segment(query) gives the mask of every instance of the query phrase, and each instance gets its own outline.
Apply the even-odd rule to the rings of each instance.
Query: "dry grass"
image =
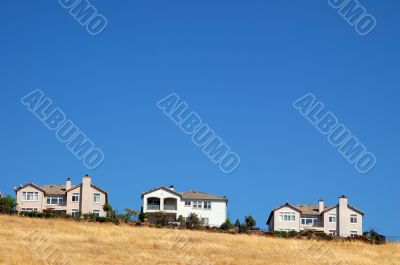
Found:
[[[335,242],[316,243],[312,241],[302,240],[288,240],[256,236],[223,234],[192,231],[172,230],[149,228],[138,228],[108,224],[83,223],[61,220],[43,220],[18,217],[0,216],[0,263],[9,265],[16,264],[35,265],[40,264],[58,264],[51,262],[51,258],[46,259],[47,254],[64,255],[70,261],[63,264],[139,264],[188,264],[192,265],[221,264],[308,264],[358,264],[363,265],[374,264],[400,264],[400,244],[388,244],[381,246],[374,246],[361,243]],[[26,238],[27,234],[35,231],[34,236]],[[60,252],[51,252],[58,248]]]

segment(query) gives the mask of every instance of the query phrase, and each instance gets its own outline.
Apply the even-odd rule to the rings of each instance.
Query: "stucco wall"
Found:
[[[300,212],[296,211],[289,207],[282,207],[274,212],[273,221],[273,229],[271,230],[276,230],[278,231],[286,229],[294,230],[299,232],[300,230]],[[280,221],[280,213],[282,213],[283,212],[294,212],[295,214],[295,220],[294,222],[290,221]]]
[[[43,201],[44,195],[45,194],[41,191],[31,186],[28,186],[18,191],[17,192],[16,196],[17,202],[17,210],[20,211],[21,211],[22,208],[37,208],[38,210],[38,212],[42,212],[45,205],[44,204],[44,199]],[[38,192],[39,197],[38,200],[39,201],[24,201],[22,200],[23,196],[23,192]]]

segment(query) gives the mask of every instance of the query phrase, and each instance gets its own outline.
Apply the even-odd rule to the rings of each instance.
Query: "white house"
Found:
[[[179,216],[186,218],[192,213],[195,213],[204,224],[210,226],[219,226],[227,220],[227,206],[228,200],[225,196],[223,197],[192,190],[185,192],[176,192],[173,186],[168,187],[159,187],[142,193],[142,209],[144,213],[147,213],[149,222],[154,222],[154,215],[158,212],[164,212],[168,216],[170,221],[176,221]]]
[[[320,200],[318,205],[292,205],[288,203],[285,204],[272,210],[267,221],[267,225],[269,226],[269,231],[292,231],[290,230],[301,231],[308,230],[321,231],[331,235],[344,237],[362,235],[363,232],[362,225],[364,213],[363,212],[348,204],[348,198],[344,195],[339,198],[339,203],[334,206],[325,206],[323,200]]]

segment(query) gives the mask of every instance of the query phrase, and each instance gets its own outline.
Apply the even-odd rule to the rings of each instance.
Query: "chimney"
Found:
[[[69,190],[72,186],[71,180],[72,179],[68,178],[66,180],[66,190]]]
[[[347,223],[349,222],[349,217],[350,219],[348,208],[348,198],[344,195],[343,195],[339,197],[338,215],[339,215],[337,219],[338,223],[338,230],[339,236],[348,236],[350,233]]]
[[[173,191],[175,190],[173,185],[170,185],[169,188],[172,192]]]
[[[319,201],[319,205],[318,209],[319,213],[320,213],[324,211],[324,200],[320,199]]]
[[[82,179],[82,185],[83,187],[87,187],[87,188],[91,186],[91,177],[89,175],[85,175]]]
[[[81,203],[81,210],[82,214],[85,214],[93,212],[92,211],[91,205],[93,201],[93,197],[91,187],[91,178],[89,175],[85,175],[82,179],[81,191],[81,195],[80,199]]]

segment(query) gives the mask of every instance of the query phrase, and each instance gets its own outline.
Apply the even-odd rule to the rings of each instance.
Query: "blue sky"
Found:
[[[400,5],[397,1],[381,1],[363,0],[362,3],[377,20],[377,28],[368,36],[362,37],[325,1],[120,1],[116,2],[95,0],[90,2],[108,19],[108,26],[100,36],[92,36],[56,1],[15,1],[4,3],[0,11],[1,52],[0,69],[0,108],[1,134],[0,145],[0,191],[13,195],[13,186],[33,181],[38,184],[62,183],[70,176],[75,184],[86,174],[91,174],[95,183],[106,189],[115,208],[140,208],[140,193],[157,186],[174,184],[178,191],[194,189],[229,196],[229,213],[232,220],[252,214],[263,228],[271,209],[287,201],[294,203],[315,203],[323,197],[328,205],[336,204],[339,195],[348,194],[350,203],[366,212],[364,230],[374,226],[385,235],[400,235],[398,220],[400,216],[398,194],[400,181],[398,164],[400,127],[398,117],[400,42],[398,12]],[[369,174],[361,174],[339,154],[319,132],[292,107],[292,102],[307,93],[312,93],[327,106],[377,158],[376,166]],[[94,170],[89,170],[31,113],[20,102],[20,98],[35,89],[41,89],[105,154],[104,164]],[[156,105],[156,101],[176,92],[241,158],[240,168],[232,174],[224,174]]]

